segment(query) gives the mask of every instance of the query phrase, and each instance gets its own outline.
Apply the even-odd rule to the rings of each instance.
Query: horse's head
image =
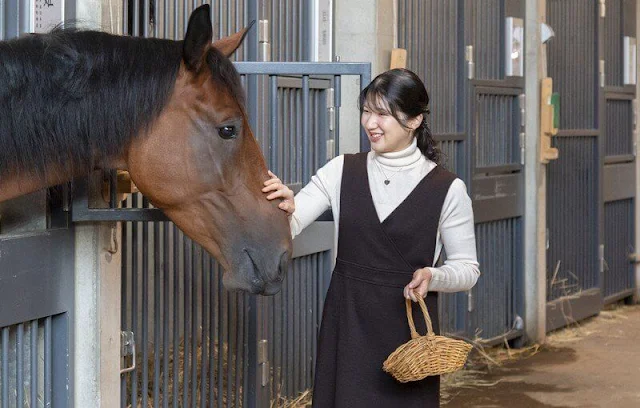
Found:
[[[268,176],[263,156],[250,128],[243,102],[243,93],[239,75],[228,58],[242,42],[248,29],[212,43],[212,30],[209,5],[198,7],[191,15],[185,39],[182,43],[182,60],[174,89],[163,112],[148,130],[148,134],[133,141],[127,153],[127,166],[134,181],[142,192],[190,237],[215,257],[226,271],[223,280],[227,288],[245,290],[253,293],[274,294],[279,290],[291,256],[291,237],[286,214],[277,207],[277,203],[269,202],[260,190]]]

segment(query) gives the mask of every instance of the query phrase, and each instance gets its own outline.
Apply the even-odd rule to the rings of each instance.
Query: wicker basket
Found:
[[[463,367],[472,346],[466,342],[434,334],[430,317],[422,296],[417,295],[418,301],[423,312],[427,328],[427,335],[421,336],[417,333],[412,315],[411,299],[406,301],[407,316],[411,332],[412,340],[398,347],[385,361],[383,365],[383,370],[389,373],[400,382],[418,381],[430,376],[439,375],[456,371]]]

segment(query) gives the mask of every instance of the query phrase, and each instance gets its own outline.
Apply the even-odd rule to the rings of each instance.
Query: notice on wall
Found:
[[[31,32],[38,33],[44,33],[48,32],[53,28],[63,22],[64,14],[64,0],[35,0],[31,3],[32,9],[31,19],[32,23],[32,28]]]

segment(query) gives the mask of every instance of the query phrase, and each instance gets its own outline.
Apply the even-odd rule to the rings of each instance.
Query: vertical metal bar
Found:
[[[159,13],[160,15],[158,4],[158,0],[153,0],[154,9],[153,18],[153,36],[154,38],[158,38],[159,31],[158,29]]]
[[[153,225],[154,229],[153,239],[154,253],[154,321],[153,325],[154,331],[154,372],[153,395],[153,404],[157,407],[159,403],[160,395],[160,380],[161,362],[160,358],[161,342],[161,325],[162,325],[160,304],[161,294],[161,290],[160,286],[161,280],[161,276],[160,271],[161,267],[160,254],[160,242],[161,238],[160,231],[160,223],[156,221]]]
[[[169,222],[163,222],[163,279],[162,283],[163,287],[163,363],[164,370],[163,381],[163,408],[168,408],[169,400],[169,394],[168,396],[170,369],[169,366],[169,338],[170,316],[170,285],[169,262],[169,253],[170,247],[169,232],[171,225]]]
[[[138,260],[139,255],[138,240],[138,231],[139,223],[134,222],[131,224],[132,232],[132,266],[131,270],[132,282],[132,302],[131,313],[132,317],[131,322],[132,322],[131,327],[134,334],[139,336],[138,325],[138,279],[139,275]],[[137,404],[138,372],[138,370],[133,370],[131,377],[131,398],[130,400],[132,404]],[[132,208],[138,208],[138,201],[139,197],[137,193],[132,195]]]
[[[142,21],[143,25],[142,30],[142,34],[145,38],[150,36],[149,35],[149,31],[150,13],[150,1],[148,0],[144,0],[143,13],[143,19]],[[135,34],[138,35],[138,33]]]
[[[124,35],[128,35],[130,27],[128,25],[128,16],[129,18],[128,8],[129,0],[123,0],[122,5],[122,32]],[[0,9],[0,13],[2,12]]]
[[[335,80],[334,91],[334,108],[335,112],[334,131],[334,140],[335,152],[334,156],[338,156],[340,153],[340,121],[341,93],[341,75],[336,75],[334,79]]]
[[[139,19],[140,21],[140,2],[136,0],[130,0],[133,1],[133,26],[132,35],[135,36],[139,36],[140,34]]]
[[[207,275],[210,276],[209,288],[209,306],[210,310],[209,317],[209,329],[208,333],[209,339],[209,408],[214,408],[214,385],[216,377],[215,374],[215,359],[214,361],[215,353],[215,342],[216,320],[217,309],[215,306],[215,295],[218,281],[217,278],[217,265],[213,265],[213,260],[209,259],[209,266]]]
[[[189,334],[191,321],[190,318],[190,310],[191,299],[189,295],[190,288],[192,284],[191,279],[190,260],[191,252],[189,246],[192,241],[184,236],[183,247],[183,263],[184,271],[183,284],[184,308],[183,313],[184,317],[183,336],[184,363],[183,368],[183,387],[182,406],[187,408],[189,400],[188,396],[189,392],[189,380],[190,372],[189,368],[190,360]]]
[[[16,356],[17,360],[16,369],[16,403],[17,407],[24,407],[24,324],[20,323],[17,327],[16,348]]]
[[[235,406],[241,406],[240,399],[240,387],[242,360],[241,353],[243,342],[242,329],[243,331],[243,319],[244,313],[242,312],[244,304],[243,300],[245,295],[239,292],[236,297],[236,313],[235,315],[236,323],[235,350],[235,385],[234,400],[236,404]]]
[[[169,0],[164,0],[163,3],[163,34],[162,38],[167,39],[169,39],[170,34],[169,15]],[[166,400],[166,397],[162,399]]]
[[[182,35],[186,34],[186,32],[188,25],[189,14],[188,7],[188,0],[181,0],[183,5],[182,9],[183,13],[183,31]]]
[[[210,312],[210,305],[209,298],[207,295],[210,288],[209,275],[207,266],[209,258],[208,254],[202,251],[201,264],[201,300],[200,304],[202,305],[201,324],[202,329],[200,342],[201,346],[201,367],[200,380],[201,384],[200,391],[200,407],[204,408],[206,403],[206,384],[208,379],[207,376],[208,350],[206,340],[209,332],[208,321],[208,315]]]
[[[149,335],[148,331],[149,319],[149,247],[149,223],[142,223],[142,288],[142,340],[140,344],[142,351],[142,367],[141,402],[143,407],[148,407],[149,367]],[[145,204],[146,199],[143,197],[143,207],[147,207]]]
[[[178,397],[179,393],[178,372],[180,358],[179,355],[179,318],[180,298],[179,285],[179,234],[177,226],[173,223],[173,240],[172,244],[173,252],[173,407],[178,408]]]
[[[310,115],[309,110],[309,75],[303,75],[302,80],[302,184],[305,185],[310,180],[310,170],[309,166],[310,148],[309,119]]]
[[[121,280],[121,327],[123,331],[131,328],[127,323],[127,312],[130,305],[127,290],[128,286],[127,283],[130,271],[128,267],[127,257],[128,255],[128,248],[131,243],[128,237],[127,232],[130,227],[131,223],[127,222],[122,222],[122,236],[121,271],[122,275]],[[131,376],[128,374],[120,375],[120,387],[121,395],[120,408],[126,408],[127,404],[127,379]]]
[[[243,393],[242,406],[249,406],[247,402],[248,400],[246,396],[247,391],[245,391],[249,389],[249,381],[250,377],[249,373],[250,355],[250,320],[250,299],[249,295],[245,294],[244,297],[245,300],[243,310],[244,316],[243,320],[244,338],[245,339],[243,349]]]
[[[223,384],[224,380],[223,375],[223,365],[225,357],[224,350],[225,317],[226,309],[226,295],[227,293],[223,288],[221,281],[222,272],[220,267],[218,267],[219,274],[218,285],[218,364],[217,378],[218,384],[218,407],[223,408]],[[246,392],[249,392],[247,388]]]
[[[227,329],[226,333],[227,353],[227,368],[225,376],[227,382],[226,395],[229,402],[232,395],[231,386],[233,382],[233,374],[232,370],[233,364],[233,340],[232,336],[234,323],[235,323],[233,318],[235,309],[234,305],[237,294],[235,293],[229,293],[227,300]]]
[[[30,361],[31,365],[30,370],[30,394],[29,407],[37,407],[38,405],[37,399],[38,391],[38,320],[34,320],[31,322],[30,333]]]
[[[117,171],[115,170],[110,170],[109,173],[109,207],[112,208],[117,208]]]
[[[270,151],[269,168],[273,171],[278,171],[277,155],[278,149],[278,97],[277,76],[274,75],[269,76],[270,82],[270,111],[271,121],[270,144]],[[279,174],[280,178],[284,175]]]
[[[197,307],[198,305],[196,288],[197,284],[197,259],[196,252],[201,252],[200,249],[196,250],[196,245],[192,240],[191,245],[191,285],[189,289],[190,291],[191,305],[191,353],[191,398],[192,406],[197,406],[197,343],[198,338],[197,333]]]
[[[50,317],[45,318],[44,343],[44,407],[51,407],[52,395],[52,318]],[[3,344],[8,345],[8,331],[7,329],[5,343]],[[7,396],[8,390],[4,389],[3,396]],[[3,367],[3,371],[7,373],[6,367]],[[8,406],[8,401],[7,403],[3,406]]]
[[[176,40],[180,39],[179,28],[179,1],[174,1],[173,4],[173,39]],[[175,396],[175,391],[174,394]]]
[[[8,361],[9,357],[9,327],[3,327],[2,330],[2,385],[1,383],[2,391],[0,394],[2,398],[1,403],[2,401],[1,407],[9,407],[8,397],[9,397],[8,385],[9,381]]]

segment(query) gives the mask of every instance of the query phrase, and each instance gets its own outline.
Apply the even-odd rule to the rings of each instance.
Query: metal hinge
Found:
[[[130,331],[121,331],[121,358],[126,360],[126,356],[132,356],[131,360],[131,364],[128,368],[121,369],[120,374],[128,373],[136,369],[136,354],[134,333]]]
[[[467,45],[465,51],[465,58],[467,62],[468,72],[468,79],[474,79],[475,73],[475,68],[473,54],[473,46],[471,45]]]
[[[604,273],[605,267],[605,258],[604,260],[605,254],[604,256],[605,250],[605,245],[600,245],[599,248],[599,267],[600,273]]]
[[[267,62],[271,60],[271,52],[269,38],[269,20],[259,20],[258,32],[259,50],[259,60]]]
[[[468,302],[468,311],[469,313],[473,312],[475,308],[474,301],[473,291],[472,290],[468,290],[467,292]]]
[[[600,87],[605,87],[605,60],[601,60],[599,61]]]
[[[601,18],[605,18],[606,16],[606,0],[599,0],[600,10],[600,16]]]
[[[335,88],[328,88],[326,91],[326,102],[328,117],[328,123],[329,131],[332,132],[335,130],[336,115],[335,106]],[[328,161],[334,158],[336,154],[335,149],[335,139],[328,139],[326,142],[326,160]]]
[[[258,364],[260,367],[261,382],[261,386],[266,387],[269,383],[269,379],[270,375],[269,373],[268,348],[268,340],[262,338],[258,343]]]
[[[520,163],[521,165],[525,165],[525,132],[521,132],[519,136],[520,150]]]

